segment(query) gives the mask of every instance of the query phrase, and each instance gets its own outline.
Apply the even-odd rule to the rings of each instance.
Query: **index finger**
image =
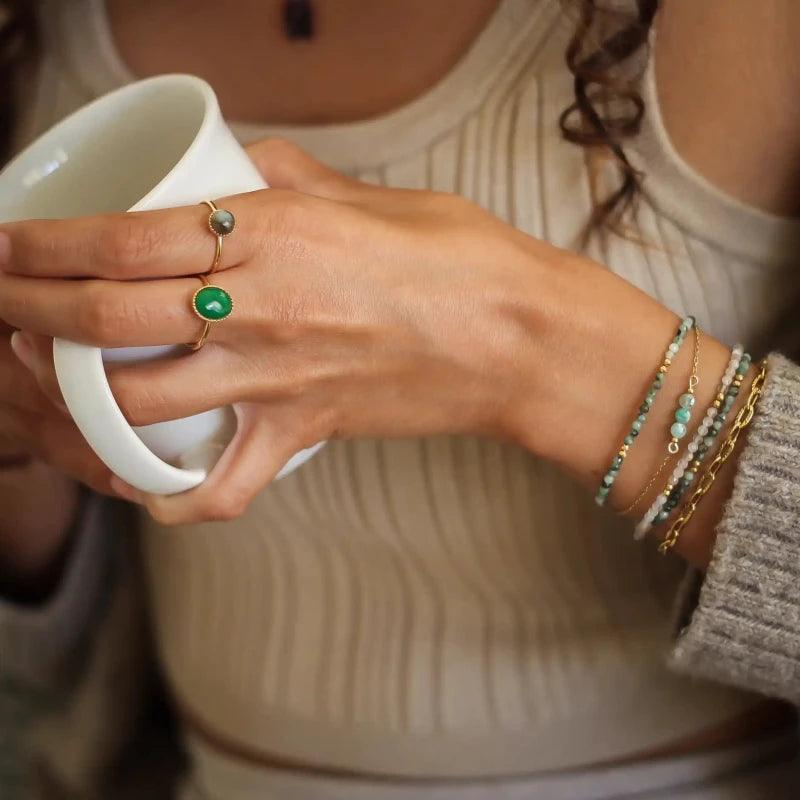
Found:
[[[176,277],[207,272],[215,258],[216,236],[209,226],[210,210],[204,203],[177,208],[139,212],[127,212],[57,220],[43,219],[17,221],[0,226],[0,249],[0,271],[32,277],[101,278],[124,280],[159,277]],[[251,206],[250,214],[238,214],[244,194],[217,202],[217,208],[230,210],[236,219],[236,232],[225,238],[219,269],[237,266],[248,256],[246,249],[255,223]]]

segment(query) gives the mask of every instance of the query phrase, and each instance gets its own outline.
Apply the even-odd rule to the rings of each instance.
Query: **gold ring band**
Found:
[[[199,350],[205,343],[209,334],[211,325],[210,321],[203,319],[204,323],[203,331],[197,341],[187,346],[193,351]],[[211,284],[202,273],[197,276],[203,285],[202,288]],[[195,307],[196,292],[192,298],[192,310],[197,314]]]
[[[206,276],[214,273],[220,265],[222,257],[223,238],[233,232],[235,225],[235,217],[230,211],[218,208],[212,200],[207,199],[200,202],[209,208],[210,212],[207,223],[209,229],[216,239],[214,258],[208,271],[197,275],[203,284],[193,295],[191,305],[193,313],[205,322],[201,335],[196,342],[186,345],[193,351],[199,350],[205,343],[209,335],[211,324],[226,318],[232,312],[233,302],[229,294],[220,287],[211,285]],[[210,295],[203,299],[203,294]],[[207,299],[208,303],[203,302]]]

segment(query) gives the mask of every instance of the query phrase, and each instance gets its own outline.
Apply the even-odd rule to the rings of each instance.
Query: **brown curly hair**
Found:
[[[611,157],[616,164],[620,177],[618,185],[605,197],[594,197],[594,209],[586,231],[603,226],[616,230],[625,213],[633,205],[641,187],[641,175],[630,163],[622,146],[625,139],[638,134],[645,111],[645,104],[638,90],[638,82],[648,54],[648,38],[660,0],[629,0],[627,11],[621,8],[619,1],[612,5],[604,6],[596,0],[565,0],[568,10],[576,16],[575,31],[566,51],[566,63],[574,78],[575,101],[563,111],[558,122],[564,139],[586,148],[589,156]]]
[[[566,63],[574,78],[575,101],[561,114],[559,124],[564,138],[587,149],[590,156],[606,156],[615,160],[620,176],[619,185],[604,197],[596,197],[593,212],[586,230],[604,226],[614,229],[634,201],[640,188],[641,177],[628,160],[623,148],[624,139],[637,133],[645,110],[643,101],[636,88],[638,73],[643,61],[639,56],[646,51],[649,32],[660,0],[628,0],[629,10],[621,9],[619,0],[562,0],[568,12],[575,17],[575,31],[566,52]],[[13,90],[15,73],[23,59],[34,55],[36,38],[36,2],[29,0],[0,0],[0,164],[9,156],[17,108]]]

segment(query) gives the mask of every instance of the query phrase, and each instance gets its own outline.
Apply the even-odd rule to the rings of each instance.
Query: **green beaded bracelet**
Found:
[[[695,342],[692,368],[686,392],[681,395],[678,402],[678,406],[674,414],[674,421],[669,430],[671,438],[667,446],[668,453],[673,456],[679,452],[680,447],[679,440],[686,436],[695,403],[694,391],[699,381],[698,371],[699,367],[700,343],[700,329],[695,321],[694,326]],[[670,345],[668,352],[672,352],[673,345]]]
[[[696,476],[698,471],[714,443],[716,437],[720,432],[737,397],[743,380],[751,364],[751,356],[747,353],[743,353],[735,371],[733,380],[724,394],[718,394],[714,402],[713,407],[717,412],[710,427],[698,444],[689,467],[675,486],[670,488],[666,500],[653,521],[654,526],[662,523],[668,519],[672,512],[678,505],[685,492]]]
[[[604,476],[595,496],[595,502],[600,506],[604,506],[611,491],[612,487],[629,451],[642,429],[658,392],[663,385],[667,373],[674,357],[678,352],[687,334],[693,329],[695,322],[694,317],[688,316],[681,322],[677,331],[666,351],[663,359],[641,405],[639,406],[638,413],[631,425],[629,432],[625,437],[619,450],[612,459],[610,467]]]

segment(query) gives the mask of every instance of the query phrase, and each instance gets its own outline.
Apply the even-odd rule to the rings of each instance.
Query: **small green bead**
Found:
[[[655,522],[658,523],[664,522],[669,516],[669,512],[663,509],[656,515]]]
[[[603,481],[604,486],[609,487],[613,484],[615,480],[615,475],[610,472],[604,476]]]
[[[616,454],[612,460],[612,468],[616,469],[620,469],[624,460],[622,456]]]
[[[676,438],[679,439],[683,438],[686,434],[687,430],[686,425],[680,422],[676,422],[671,426],[670,431],[671,435]]]
[[[685,409],[691,409],[695,406],[696,399],[694,395],[690,393],[683,393],[679,398],[678,402],[681,407]]]
[[[646,415],[649,411],[651,407],[651,403],[646,400],[639,408],[640,415]]]
[[[624,443],[629,446],[633,444],[634,440],[633,436],[629,434],[624,439]]]
[[[638,418],[632,423],[631,431],[632,430],[637,432],[637,433],[641,430],[642,426],[642,422],[640,422]]]
[[[684,474],[683,479],[687,485],[693,481],[695,477],[695,472],[691,470],[687,470]]]
[[[194,297],[194,307],[200,317],[208,321],[218,321],[224,319],[231,314],[233,307],[233,302],[230,296],[224,289],[211,285],[207,285],[198,290]]]
[[[634,438],[638,437],[639,433],[640,433],[640,429],[633,427],[632,427],[629,435]],[[634,426],[638,423],[634,422]]]
[[[724,420],[720,420],[718,417],[717,419],[715,419],[712,425],[713,430],[717,432],[718,433],[721,429],[724,423]]]
[[[714,441],[714,437],[712,436],[708,436],[704,437],[703,442],[706,447],[706,449],[708,449],[713,445]]]
[[[599,488],[597,494],[602,497],[606,497],[609,495],[610,491],[610,487],[604,485]]]
[[[664,373],[658,372],[654,380],[654,384],[657,390],[659,388],[663,385],[664,379]]]
[[[689,422],[691,418],[691,413],[689,409],[685,408],[678,408],[675,412],[674,417],[677,422],[685,424]]]

